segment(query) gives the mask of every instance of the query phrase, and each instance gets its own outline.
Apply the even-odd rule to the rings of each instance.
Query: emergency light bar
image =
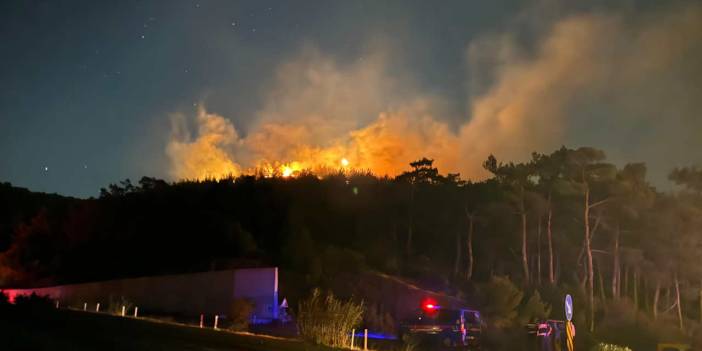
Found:
[[[425,298],[422,302],[421,306],[423,310],[427,312],[431,312],[436,311],[442,307],[438,305],[437,305],[436,301],[430,298]]]

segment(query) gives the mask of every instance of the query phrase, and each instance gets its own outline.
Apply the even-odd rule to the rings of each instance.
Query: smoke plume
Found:
[[[390,53],[379,50],[354,63],[340,64],[317,50],[305,48],[300,55],[281,66],[261,108],[242,137],[228,119],[201,109],[197,115],[198,130],[193,137],[178,124],[166,149],[172,165],[171,173],[174,178],[218,177],[261,169],[288,175],[300,169],[333,170],[344,168],[367,169],[379,175],[395,175],[408,168],[408,163],[422,157],[434,158],[442,172],[460,172],[464,178],[480,179],[487,175],[480,165],[491,152],[500,159],[525,160],[533,150],[546,152],[563,144],[591,144],[612,151],[614,158],[651,160],[664,167],[672,168],[670,153],[685,155],[684,148],[702,146],[698,133],[702,124],[698,116],[702,103],[702,8],[696,5],[672,6],[663,12],[610,14],[592,13],[570,15],[556,20],[527,44],[519,42],[510,31],[486,35],[473,41],[466,50],[470,89],[466,104],[467,116],[446,116],[441,111],[442,98],[423,93],[419,85],[389,74]]]

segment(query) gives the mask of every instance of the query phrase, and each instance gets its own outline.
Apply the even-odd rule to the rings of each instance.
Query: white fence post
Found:
[[[355,329],[352,329],[351,338],[350,348],[353,349],[354,349],[354,343],[355,333]]]
[[[121,312],[121,316],[124,317],[125,315],[126,310],[126,306],[124,305],[123,304]]]
[[[215,315],[214,324],[214,329],[217,330],[218,328],[218,322],[219,316],[217,315]]]
[[[200,320],[199,327],[202,328],[204,327],[204,314],[201,314],[200,316]]]
[[[83,311],[87,311],[87,302],[84,302]]]
[[[368,329],[364,329],[364,350],[367,350],[368,332]]]
[[[96,312],[99,312],[100,308],[100,303],[97,303],[96,308]]]
[[[137,318],[138,316],[138,307],[135,307],[134,312],[134,318]]]
[[[56,309],[59,309],[60,304],[59,300],[56,300]]]

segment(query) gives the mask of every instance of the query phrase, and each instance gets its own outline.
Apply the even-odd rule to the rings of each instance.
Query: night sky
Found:
[[[616,163],[646,161],[656,186],[669,187],[664,175],[674,166],[702,163],[702,11],[698,2],[602,1],[576,7],[552,1],[128,1],[9,1],[0,3],[0,180],[34,190],[82,197],[97,196],[100,188],[128,177],[135,181],[144,175],[174,180],[189,173],[176,170],[184,151],[205,134],[196,116],[205,112],[224,117],[228,141],[216,140],[214,146],[240,167],[253,164],[267,152],[247,136],[258,135],[264,122],[320,128],[320,121],[330,120],[330,129],[305,141],[323,148],[352,131],[371,125],[382,112],[400,111],[413,121],[426,115],[448,131],[456,157],[441,157],[448,151],[417,147],[418,153],[427,153],[470,178],[474,161],[483,159],[487,150],[508,159],[522,159],[534,151],[549,152],[563,144],[570,146],[590,145],[604,149]],[[349,92],[337,93],[333,87],[349,83]],[[336,82],[316,87],[308,81]],[[417,101],[430,101],[416,113]],[[298,77],[297,71],[312,73]]]

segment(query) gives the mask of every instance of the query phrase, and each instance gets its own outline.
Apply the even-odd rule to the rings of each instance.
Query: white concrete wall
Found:
[[[29,289],[3,289],[12,302],[17,295],[28,295],[32,293],[47,296],[60,301],[61,306],[80,308],[87,302],[88,308],[94,310],[97,302],[101,303],[101,310],[108,308],[111,295],[117,300],[122,296],[139,307],[141,313],[157,312],[176,313],[196,316],[202,313],[209,315],[228,315],[234,298],[247,298],[254,301],[256,318],[265,319],[278,318],[277,310],[278,272],[277,267],[267,268],[242,269],[186,274],[146,277]]]

